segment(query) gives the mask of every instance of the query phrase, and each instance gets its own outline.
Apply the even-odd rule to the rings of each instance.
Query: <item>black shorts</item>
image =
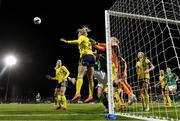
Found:
[[[63,87],[67,87],[67,81],[63,81],[63,82],[57,84],[56,87],[57,88]]]
[[[139,88],[143,88],[143,84],[145,83],[149,84],[149,79],[140,79],[139,78],[138,83]]]
[[[85,66],[90,67],[94,67],[95,63],[95,57],[93,55],[89,54],[84,56],[80,59],[80,60],[79,64]]]

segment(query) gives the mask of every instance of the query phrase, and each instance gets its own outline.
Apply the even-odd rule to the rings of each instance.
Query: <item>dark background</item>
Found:
[[[68,68],[71,73],[69,76],[76,77],[77,73],[77,67],[79,56],[78,50],[77,46],[72,45],[68,46],[64,43],[60,43],[58,40],[62,37],[66,39],[77,39],[77,29],[84,25],[88,25],[92,30],[89,36],[100,42],[105,42],[105,25],[104,10],[109,9],[113,4],[116,0],[88,0],[84,1],[76,0],[52,0],[54,1],[46,0],[0,0],[0,71],[5,67],[3,60],[4,56],[10,53],[15,55],[18,60],[16,65],[11,68],[10,73],[8,95],[9,98],[25,98],[23,97],[32,98],[39,92],[43,98],[50,97],[53,95],[54,88],[58,82],[55,81],[47,80],[44,75],[50,74],[52,77],[54,74],[54,67],[57,59],[61,59],[64,65]],[[8,70],[6,70],[4,74],[0,77],[0,96],[2,99],[5,95],[5,93],[8,77]],[[70,99],[75,93],[75,87],[70,83],[67,90],[67,94]],[[33,22],[33,18],[37,16],[42,19],[42,24],[36,26]],[[85,85],[82,90],[83,95],[87,96],[88,89]]]

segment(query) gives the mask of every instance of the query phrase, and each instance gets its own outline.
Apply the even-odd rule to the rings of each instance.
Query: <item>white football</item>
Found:
[[[41,24],[41,19],[38,17],[34,17],[33,22],[34,20],[34,24]]]

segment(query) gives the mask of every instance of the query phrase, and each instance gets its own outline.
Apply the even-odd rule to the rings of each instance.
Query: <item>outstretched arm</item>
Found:
[[[68,40],[68,41],[62,38],[58,41],[66,43],[71,44],[79,44],[86,38],[83,36],[81,36],[77,39],[79,40]]]
[[[106,50],[106,46],[103,45],[105,44],[101,44],[97,43],[99,44],[93,46],[94,48],[101,51],[105,51]]]
[[[126,78],[127,78],[127,64],[124,58],[121,57],[122,61],[123,61],[124,65],[123,77]]]
[[[57,77],[51,77],[50,75],[46,75],[46,78],[52,80],[57,80]]]
[[[60,38],[59,42],[60,41],[61,42],[68,43],[64,38]]]

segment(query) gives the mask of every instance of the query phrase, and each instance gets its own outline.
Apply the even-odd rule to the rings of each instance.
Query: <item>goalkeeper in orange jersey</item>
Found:
[[[166,76],[164,72],[164,70],[160,70],[159,81],[155,86],[155,87],[161,85],[162,94],[165,106],[170,107],[172,106],[171,102],[172,102],[169,96],[168,82]]]
[[[125,59],[122,58],[120,53],[120,49],[118,43],[119,45],[119,40],[117,38],[113,37],[110,38],[110,39],[112,47],[112,60],[115,65],[117,69],[117,76],[116,83],[118,83],[119,88],[122,88],[125,93],[128,94],[128,99],[129,97],[128,104],[132,104],[136,99],[136,97],[133,93],[131,86],[127,83],[127,65]],[[93,46],[95,47],[95,48],[102,51],[106,51],[106,44],[104,43],[99,43]]]
[[[149,111],[149,99],[148,88],[149,84],[150,76],[149,72],[153,70],[154,68],[153,64],[150,61],[145,55],[143,52],[138,52],[138,56],[137,54],[139,60],[138,61],[136,64],[136,69],[138,81],[139,85],[138,85],[140,89],[138,90],[140,90],[140,94],[143,108],[144,111]]]
[[[93,78],[94,70],[95,58],[92,49],[92,44],[87,36],[88,36],[88,32],[92,31],[87,27],[85,26],[80,29],[78,29],[78,40],[75,40],[67,41],[64,39],[60,39],[61,42],[64,42],[68,44],[74,44],[78,45],[80,56],[78,68],[78,75],[76,85],[76,93],[72,100],[74,100],[73,101],[81,98],[81,94],[80,94],[82,83],[83,85],[83,77],[86,70],[87,70],[88,79],[89,83],[89,94],[88,98],[84,101],[85,103],[89,102],[93,100],[94,82]]]
[[[110,39],[112,47],[112,59],[114,63],[115,63],[118,70],[117,71],[117,81],[119,82],[119,86],[123,88],[123,89],[128,95],[128,104],[132,104],[132,102],[136,100],[136,96],[133,93],[133,91],[130,85],[128,84],[127,79],[127,64],[124,58],[122,58],[119,45],[120,41],[115,37],[111,37]]]
[[[61,109],[59,108],[66,109],[67,107],[66,101],[66,97],[65,95],[66,89],[67,77],[68,77],[70,73],[66,67],[62,65],[62,61],[61,60],[57,60],[55,70],[56,70],[56,74],[55,77],[51,77],[50,75],[47,75],[47,78],[51,80],[57,80],[58,82],[57,86],[56,87],[54,92],[55,100],[57,103],[57,109]]]

